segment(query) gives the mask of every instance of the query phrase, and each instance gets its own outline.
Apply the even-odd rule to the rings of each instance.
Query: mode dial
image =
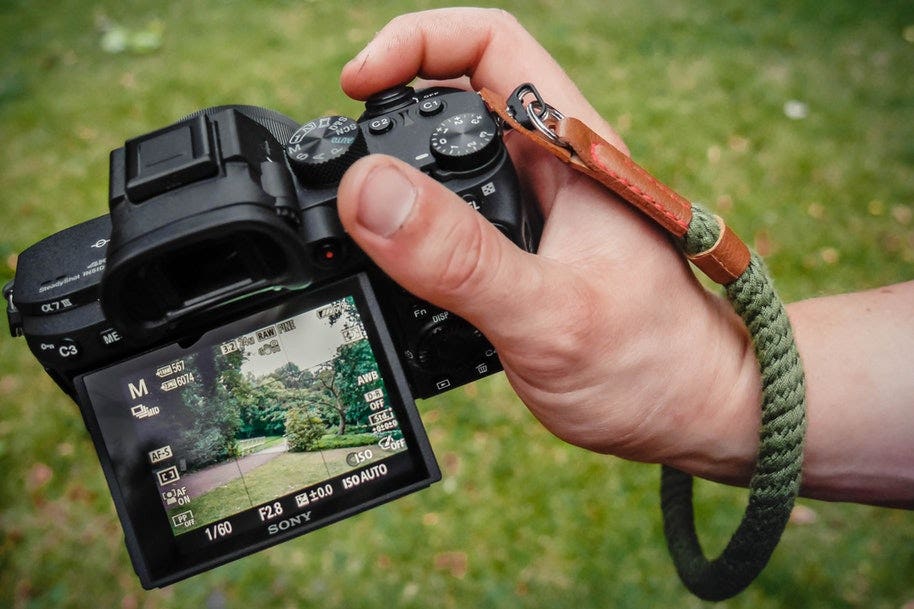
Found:
[[[499,150],[497,138],[497,126],[488,114],[477,112],[467,112],[450,117],[442,121],[431,135],[430,144],[432,152],[442,169],[457,171],[466,171],[480,167],[493,158]]]
[[[294,171],[304,185],[314,187],[325,187],[333,185],[339,181],[346,169],[360,157],[367,154],[367,146],[357,122],[345,116],[330,116],[313,120],[303,125],[292,134],[286,147],[286,154]]]

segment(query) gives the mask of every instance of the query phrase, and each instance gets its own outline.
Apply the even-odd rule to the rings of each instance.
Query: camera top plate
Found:
[[[15,305],[22,314],[30,316],[45,316],[63,313],[98,299],[98,284],[105,267],[105,254],[111,230],[111,222],[109,216],[102,216],[60,232],[31,246],[22,252],[18,258],[15,286]],[[58,247],[62,240],[54,238],[66,231],[67,247]]]

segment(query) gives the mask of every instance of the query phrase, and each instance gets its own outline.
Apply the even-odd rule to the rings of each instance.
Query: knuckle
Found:
[[[398,29],[406,27],[412,27],[420,15],[417,13],[407,13],[405,14],[400,14],[389,20],[385,28]]]
[[[487,10],[490,12],[491,20],[490,22],[497,22],[500,27],[508,27],[516,29],[523,29],[520,23],[514,14],[503,8],[492,8]]]

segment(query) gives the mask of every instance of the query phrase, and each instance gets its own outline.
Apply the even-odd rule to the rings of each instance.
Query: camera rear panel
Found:
[[[337,185],[346,169],[361,156],[379,152],[397,157],[436,179],[522,249],[535,252],[543,222],[533,202],[524,201],[497,122],[476,93],[446,88],[416,90],[402,85],[372,97],[358,120],[333,115],[301,124],[270,110],[248,106],[226,106],[200,111],[172,125],[131,139],[111,154],[109,201],[111,213],[52,235],[21,253],[15,280],[3,287],[11,333],[23,336],[47,372],[77,402],[94,443],[123,526],[130,556],[144,588],[163,586],[323,526],[424,487],[441,478],[413,399],[433,396],[502,369],[492,345],[469,323],[406,292],[371,262],[342,229],[336,209]]]

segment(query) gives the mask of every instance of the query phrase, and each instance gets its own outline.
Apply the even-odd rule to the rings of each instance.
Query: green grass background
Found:
[[[1,337],[0,348],[0,608],[419,607],[701,607],[678,583],[664,547],[658,504],[658,469],[568,448],[539,427],[499,376],[420,404],[445,476],[443,482],[419,494],[159,591],[143,592],[132,573],[107,488],[77,410],[52,384],[19,340]],[[811,0],[751,3],[716,0],[623,0],[584,2],[542,0],[505,3],[567,69],[593,103],[623,134],[637,159],[689,197],[706,202],[765,255],[788,301],[914,278],[914,3],[899,1]],[[338,88],[338,69],[392,16],[439,2],[349,2],[0,0],[0,280],[13,277],[17,252],[44,235],[106,211],[107,154],[127,138],[164,125],[193,110],[225,102],[263,105],[302,119],[333,112],[357,115],[360,104],[344,99]],[[761,579],[725,607],[911,608],[914,597],[914,515],[901,511],[802,500],[806,524],[791,524]],[[719,550],[738,520],[746,492],[703,483],[698,488],[699,527],[711,551]],[[115,24],[146,37],[152,52],[109,53],[102,46],[102,30]],[[791,100],[805,104],[806,118],[790,119],[783,109]]]

